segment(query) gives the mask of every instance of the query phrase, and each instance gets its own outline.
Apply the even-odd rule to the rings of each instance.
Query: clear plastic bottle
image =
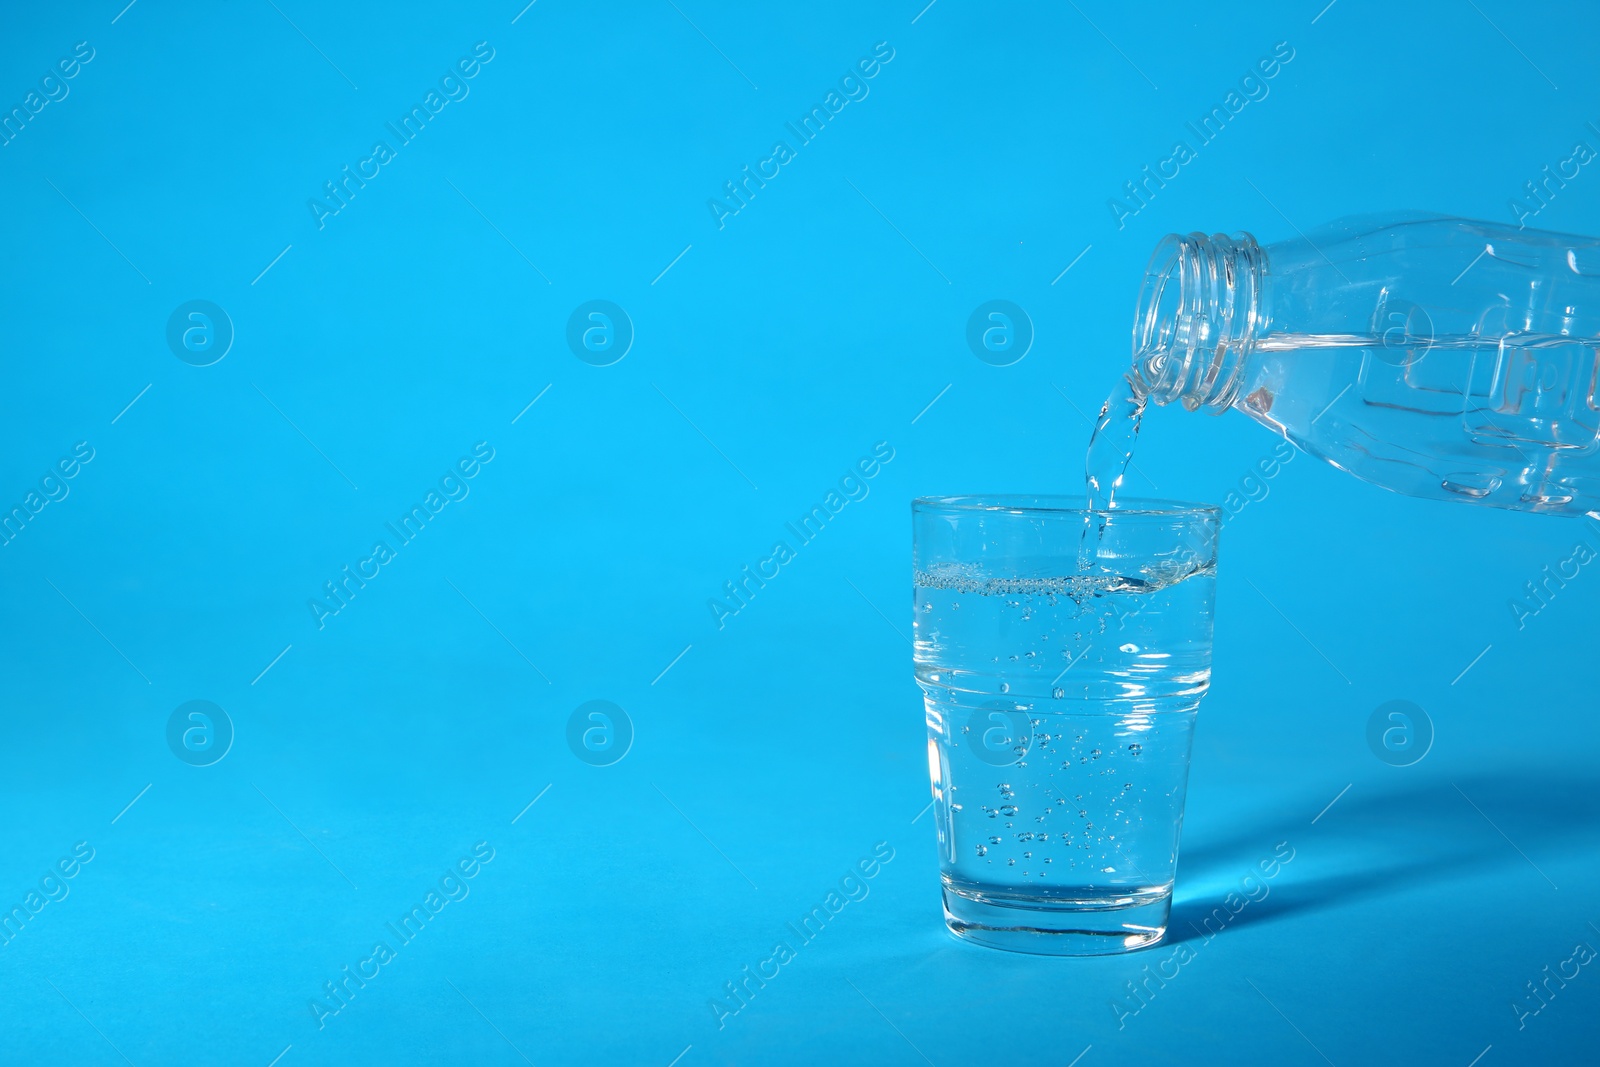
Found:
[[[1600,514],[1600,240],[1434,215],[1407,214],[1344,219],[1294,240],[1262,246],[1250,235],[1170,235],[1159,244],[1145,276],[1134,329],[1134,365],[1128,377],[1135,393],[1163,404],[1178,400],[1191,410],[1237,408],[1308,452],[1371,483],[1408,495],[1544,513]]]

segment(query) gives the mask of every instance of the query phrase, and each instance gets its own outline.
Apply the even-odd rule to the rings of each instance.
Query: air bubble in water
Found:
[[[1052,692],[1052,696],[1056,699],[1060,699],[1064,697],[1064,688],[1060,687],[1055,687]]]

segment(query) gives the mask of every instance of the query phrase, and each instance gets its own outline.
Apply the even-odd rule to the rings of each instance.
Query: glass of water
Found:
[[[1169,914],[1196,711],[1209,683],[1219,511],[1202,506],[1130,499],[1111,511],[1085,511],[1080,498],[1000,496],[920,499],[913,503],[915,668],[924,696],[946,923],[961,938],[1005,949],[1059,955],[1109,954],[1154,944],[1164,937]]]

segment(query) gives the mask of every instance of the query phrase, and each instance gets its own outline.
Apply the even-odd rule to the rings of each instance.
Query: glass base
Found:
[[[1054,899],[1003,897],[955,889],[947,883],[942,891],[946,924],[952,933],[964,940],[1003,950],[1045,955],[1076,956],[1117,954],[1154,945],[1164,939],[1171,906],[1170,887],[1156,893],[1089,899]]]

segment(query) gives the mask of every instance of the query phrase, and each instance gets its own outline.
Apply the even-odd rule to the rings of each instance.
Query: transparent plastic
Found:
[[[1404,494],[1534,512],[1596,515],[1600,506],[1600,240],[1435,215],[1408,214],[1344,219],[1293,240],[1262,246],[1250,235],[1170,235],[1158,245],[1145,275],[1135,323],[1129,384],[1141,398],[1216,412],[1236,408],[1315,456],[1376,485]]]

